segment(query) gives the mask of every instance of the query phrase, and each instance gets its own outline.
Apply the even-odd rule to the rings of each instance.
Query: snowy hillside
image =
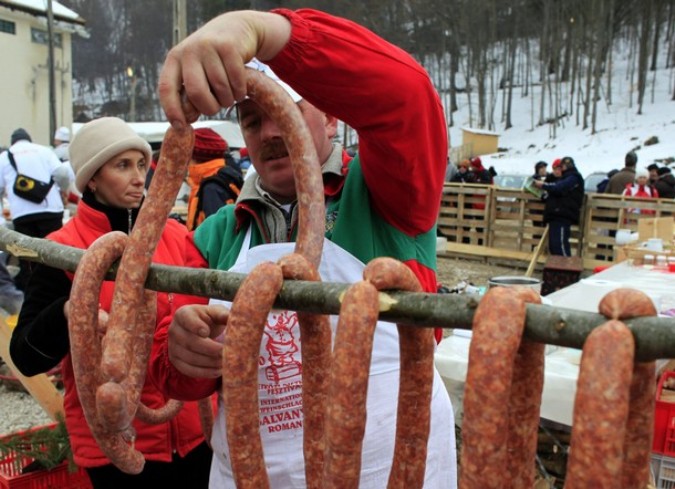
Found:
[[[629,83],[626,56],[616,54],[615,61],[612,94],[613,104],[608,106],[603,98],[598,105],[597,134],[591,135],[591,129],[583,130],[581,124],[576,125],[576,114],[562,120],[555,139],[549,137],[550,129],[548,125],[532,128],[532,93],[534,94],[534,107],[538,107],[541,88],[535,87],[528,98],[521,98],[519,88],[514,91],[512,119],[514,128],[503,131],[504,123],[498,124],[499,146],[509,151],[482,157],[485,166],[494,166],[499,173],[520,173],[531,174],[535,163],[542,159],[550,164],[554,159],[566,156],[572,156],[583,176],[595,171],[606,171],[622,167],[625,153],[634,148],[639,157],[638,168],[643,168],[654,162],[663,164],[667,161],[675,162],[675,101],[671,101],[675,74],[673,68],[665,69],[665,58],[660,61],[658,71],[649,73],[649,80],[642,115],[637,115],[636,88]],[[462,144],[462,127],[468,123],[468,111],[465,94],[458,94],[460,107],[454,115],[455,126],[451,128],[451,143],[453,147]],[[645,147],[645,141],[655,136],[659,143]],[[497,99],[497,107],[501,106],[501,100]]]

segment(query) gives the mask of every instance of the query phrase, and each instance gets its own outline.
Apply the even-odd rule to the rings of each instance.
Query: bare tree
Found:
[[[654,0],[642,0],[640,11],[640,28],[638,66],[638,114],[642,114],[644,97],[647,83],[647,76],[649,56],[649,50],[651,34],[652,16]]]

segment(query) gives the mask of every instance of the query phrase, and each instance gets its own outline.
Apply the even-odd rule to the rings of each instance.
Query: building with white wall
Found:
[[[49,54],[47,8],[47,0],[0,0],[0,115],[0,147],[9,146],[11,132],[18,127],[24,127],[37,143],[48,145],[52,143],[49,118]],[[71,40],[73,34],[87,36],[84,26],[85,21],[75,12],[52,0],[54,44],[54,70],[56,126],[72,127],[72,71]]]

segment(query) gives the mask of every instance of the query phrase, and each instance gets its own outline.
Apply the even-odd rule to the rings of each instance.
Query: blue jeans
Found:
[[[549,221],[549,253],[552,255],[566,256],[567,257],[571,256],[570,240],[570,230],[571,226],[570,222],[562,220],[561,221],[555,220],[557,221]]]

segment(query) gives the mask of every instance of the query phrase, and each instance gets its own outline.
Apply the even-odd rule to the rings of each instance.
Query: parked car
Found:
[[[520,174],[501,174],[501,173],[494,177],[494,185],[497,186],[507,188],[521,189],[525,181],[528,176]]]
[[[597,186],[600,182],[606,178],[607,172],[593,172],[584,178],[585,182],[584,186],[585,188],[585,192],[597,192]]]

